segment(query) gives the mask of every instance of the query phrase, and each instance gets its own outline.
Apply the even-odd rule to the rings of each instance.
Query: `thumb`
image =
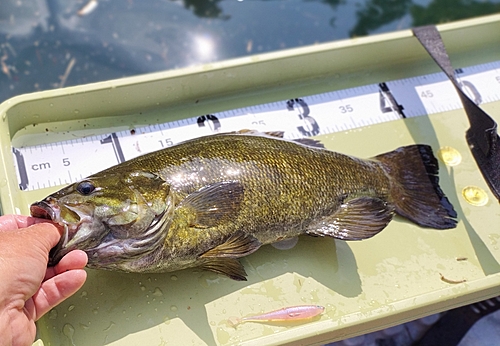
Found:
[[[28,244],[34,245],[42,251],[47,257],[49,252],[59,241],[61,236],[58,228],[54,224],[44,222],[35,224],[28,227],[20,230],[20,238]]]

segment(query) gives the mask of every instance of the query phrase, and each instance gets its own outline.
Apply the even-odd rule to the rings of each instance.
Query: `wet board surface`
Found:
[[[324,342],[350,335],[348,331],[357,326],[376,328],[419,317],[438,310],[441,306],[474,299],[486,282],[493,287],[498,284],[500,251],[497,244],[500,235],[489,226],[500,222],[497,203],[481,180],[461,135],[467,126],[466,118],[459,112],[450,112],[435,116],[414,118],[376,125],[349,132],[319,137],[327,147],[359,156],[370,156],[412,143],[430,143],[435,150],[447,146],[455,148],[462,156],[462,163],[450,168],[441,163],[441,185],[458,211],[460,221],[456,229],[441,231],[420,228],[397,216],[382,233],[369,240],[358,242],[346,242],[320,238],[300,237],[297,247],[283,252],[268,245],[241,261],[249,274],[247,282],[235,282],[211,273],[188,270],[173,273],[149,275],[125,274],[89,270],[89,280],[80,292],[49,313],[39,325],[41,338],[60,344],[91,345],[166,341],[171,342],[216,345],[243,344],[264,344],[294,340],[299,337]],[[246,323],[233,328],[228,319],[299,304],[321,304],[327,309],[319,319],[307,324],[291,325],[277,325]],[[460,192],[470,184],[485,190],[489,200],[484,206],[470,205]],[[450,132],[450,118],[455,124]],[[369,148],[365,145],[367,136],[370,140]],[[327,333],[319,338],[316,333]]]

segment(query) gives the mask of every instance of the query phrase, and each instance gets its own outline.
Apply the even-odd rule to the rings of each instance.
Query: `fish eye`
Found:
[[[83,181],[79,183],[76,189],[80,194],[84,195],[88,195],[92,193],[95,189],[95,187],[91,182],[87,181]]]

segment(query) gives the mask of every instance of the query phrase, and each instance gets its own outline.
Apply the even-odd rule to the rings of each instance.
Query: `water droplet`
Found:
[[[144,286],[140,286],[141,291],[145,291],[146,289],[146,287]]]
[[[79,114],[80,111],[77,109],[75,109],[74,112],[74,114]]]
[[[114,325],[117,325],[112,321],[110,321],[110,323],[108,327],[103,330],[104,332],[108,332]]]
[[[140,313],[136,315],[138,316],[136,317],[141,318],[142,316],[142,314]]]
[[[82,323],[80,323],[79,326],[84,330],[88,330],[89,328],[89,326]]]
[[[71,324],[67,323],[63,326],[63,333],[71,342],[73,346],[74,344],[73,338],[75,330],[73,326]]]
[[[50,103],[49,106],[52,107],[55,105],[52,103]]]
[[[174,312],[178,310],[177,306],[173,305],[170,307],[170,310]]]
[[[153,296],[158,297],[162,296],[163,294],[163,292],[159,289],[161,288],[156,287],[153,293]]]
[[[217,341],[221,344],[225,344],[229,342],[230,338],[230,334],[222,328],[220,327],[218,327],[216,331]]]
[[[98,313],[98,309],[99,308],[95,309],[92,310],[93,314],[97,315]]]
[[[68,308],[68,311],[72,311],[75,307],[74,305],[70,305]]]
[[[444,146],[438,150],[437,154],[440,160],[441,159],[446,165],[451,166],[456,166],[461,163],[462,159],[462,157],[460,153],[454,148],[449,146]]]
[[[487,204],[488,200],[488,196],[486,192],[482,189],[478,187],[474,186],[466,186],[462,191],[462,195],[467,202],[472,205],[477,206],[483,206]]]
[[[179,278],[175,275],[171,275],[170,279],[174,281],[177,281],[178,279]]]
[[[488,236],[490,240],[491,245],[497,245],[499,238],[500,240],[500,236],[499,234],[491,233],[493,234],[489,234]]]
[[[49,314],[49,319],[54,320],[57,318],[58,314],[57,310],[56,309],[52,309],[52,311],[51,309],[49,313],[48,316]]]
[[[291,238],[279,241],[271,244],[273,247],[279,250],[287,250],[291,249],[296,246],[297,242],[298,244],[299,239],[298,237],[294,237],[292,238]]]
[[[87,291],[82,291],[80,295],[81,298],[82,296],[82,298],[87,296],[88,292],[87,294]]]

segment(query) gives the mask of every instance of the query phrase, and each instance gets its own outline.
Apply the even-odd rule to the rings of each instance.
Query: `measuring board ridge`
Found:
[[[20,190],[34,190],[72,183],[119,163],[150,152],[165,148],[186,140],[214,133],[250,129],[262,131],[284,131],[285,138],[292,139],[338,132],[398,119],[438,113],[462,108],[462,104],[451,83],[442,72],[367,85],[280,101],[240,108],[133,129],[40,145],[12,148]],[[456,69],[457,76],[464,89],[477,104],[500,101],[500,60],[484,64]]]

